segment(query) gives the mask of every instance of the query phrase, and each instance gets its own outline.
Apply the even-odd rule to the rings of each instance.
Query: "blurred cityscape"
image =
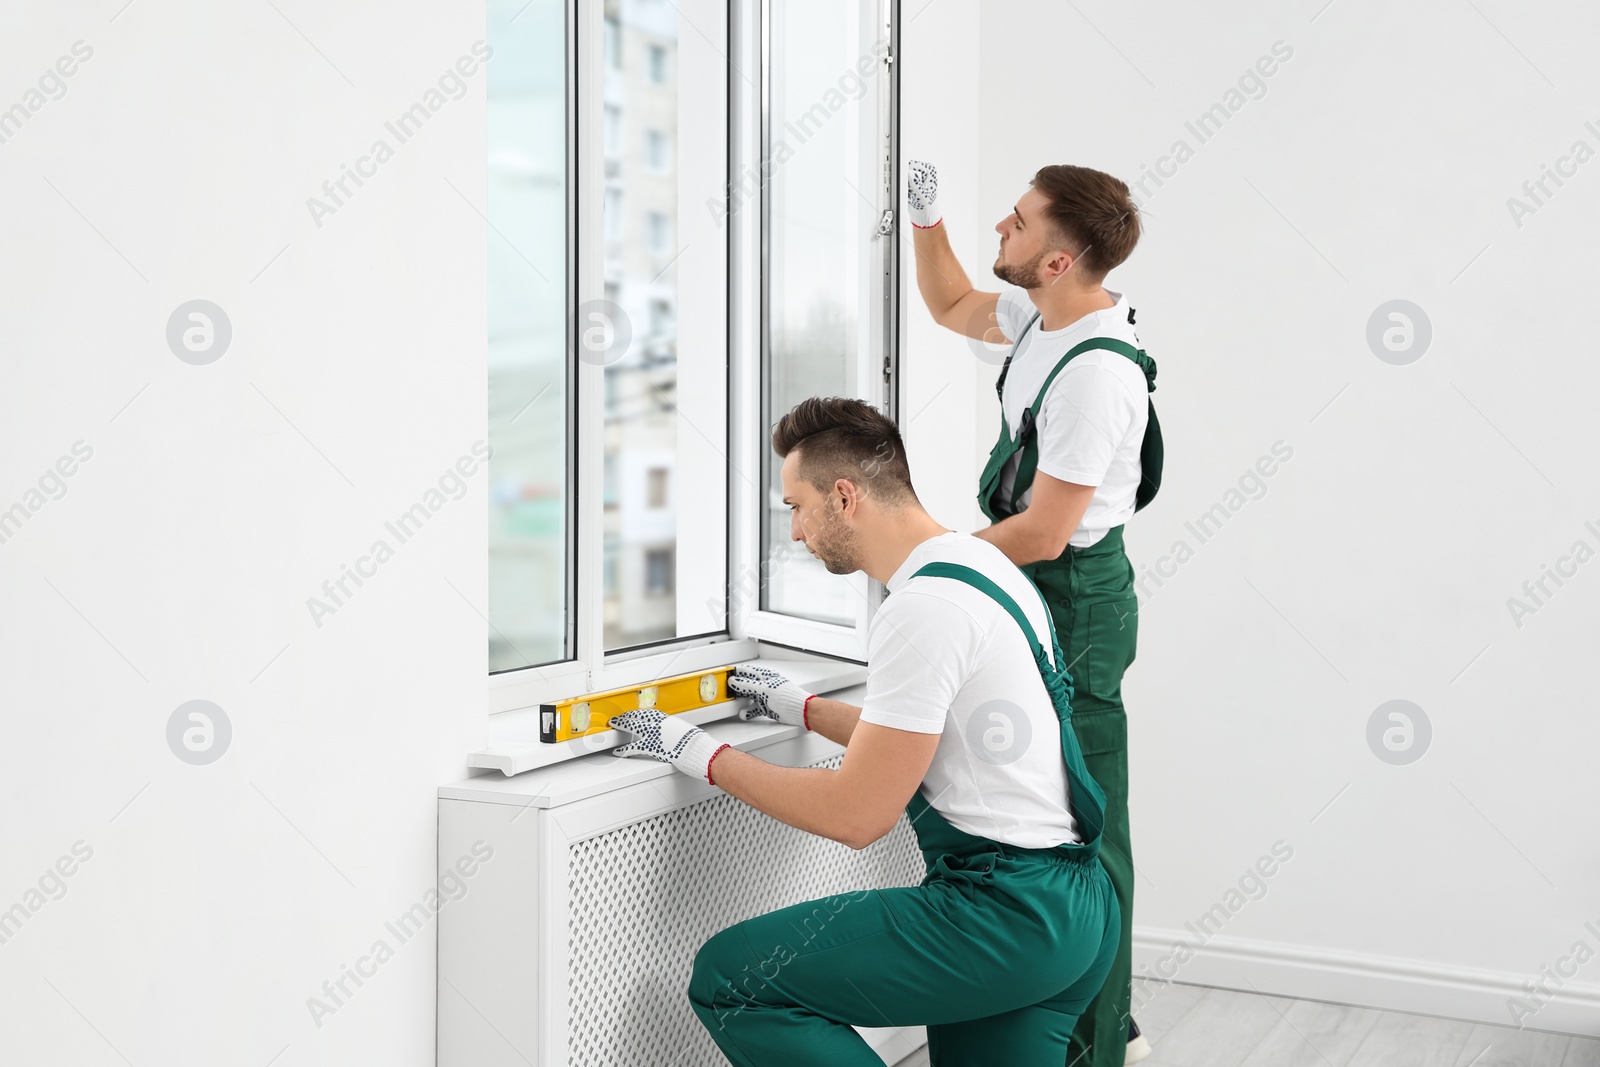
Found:
[[[536,0],[531,4],[492,4],[488,131],[490,218],[514,248],[490,236],[490,423],[493,445],[489,563],[491,672],[566,658],[566,419],[566,151],[563,4]],[[677,543],[676,493],[677,285],[677,11],[667,0],[608,0],[604,12],[604,139],[603,263],[606,309],[596,329],[631,332],[623,354],[605,367],[603,606],[607,650],[677,637]]]

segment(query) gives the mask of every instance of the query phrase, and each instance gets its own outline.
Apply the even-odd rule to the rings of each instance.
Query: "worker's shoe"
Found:
[[[1133,1065],[1147,1058],[1152,1053],[1152,1048],[1148,1041],[1141,1033],[1135,1021],[1130,1017],[1130,1022],[1125,1065]]]

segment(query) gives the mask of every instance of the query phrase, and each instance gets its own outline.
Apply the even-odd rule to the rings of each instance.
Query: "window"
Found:
[[[603,445],[619,561],[604,588],[604,650],[614,652],[726,630],[726,613],[718,608],[727,573],[728,393],[727,342],[727,235],[705,209],[706,191],[723,189],[727,178],[727,6],[724,0],[685,0],[655,4],[605,0],[622,60],[603,71],[602,96],[623,132],[623,154],[604,205],[609,247],[603,269],[619,340],[599,355],[610,392],[605,411]],[[666,506],[672,484],[695,485],[696,507],[679,510]],[[656,84],[654,52],[683,74],[675,83]],[[684,156],[672,167],[672,138],[682,141]],[[678,589],[694,589],[696,597],[677,598]],[[696,279],[693,287],[678,284],[684,276]],[[679,52],[693,58],[679,66]]]
[[[566,109],[564,10],[562,3],[535,0],[513,21],[522,3],[490,2],[487,17],[495,61],[486,65],[488,167],[487,214],[494,223],[488,234],[488,431],[493,453],[488,465],[488,665],[491,672],[561,661],[573,655],[573,633],[568,623],[573,559],[569,551],[571,382],[566,361],[566,321],[570,279],[567,266],[568,123]]]
[[[649,239],[649,248],[652,254],[659,256],[670,253],[671,247],[670,218],[665,214],[657,211],[651,211],[647,215]]]
[[[667,135],[663,131],[656,129],[646,130],[646,139],[645,162],[647,168],[654,173],[663,173],[669,168]]]
[[[623,230],[622,192],[620,187],[611,186],[606,188],[604,194],[605,205],[603,215],[604,236],[606,243],[606,254],[610,256],[620,253]],[[620,286],[609,282],[606,284],[607,300],[612,303],[616,303],[620,294]]]
[[[889,145],[888,77],[882,60],[889,47],[871,3],[860,0],[770,0],[771,26],[764,74],[770,102],[764,129],[764,243],[767,267],[763,278],[766,426],[808,396],[855,396],[883,406],[889,395],[875,353],[891,351],[893,239],[874,237],[880,210],[894,206],[893,191],[883,177],[894,169],[883,164]],[[861,575],[836,576],[790,536],[789,508],[781,503],[781,461],[767,449],[763,462],[762,609],[833,625],[860,627],[877,593]]]
[[[673,593],[674,551],[670,548],[650,550],[646,555],[646,593],[652,596],[669,596]]]
[[[604,20],[604,38],[603,42],[606,64],[610,69],[619,70],[622,65],[622,29],[620,21],[615,14],[608,10]]]
[[[673,332],[674,326],[671,302],[661,299],[656,299],[651,301],[650,310],[650,331],[652,336],[667,337]]]
[[[622,113],[620,107],[607,103],[604,108],[604,143],[608,160],[621,155],[621,133]]]
[[[663,467],[656,467],[649,470],[648,495],[648,506],[653,509],[662,509],[668,507],[668,490],[670,478],[670,469]]]
[[[884,35],[880,0],[586,0],[488,0],[489,44],[496,50],[488,81],[489,461],[488,660],[493,711],[712,666],[754,653],[753,636],[856,658],[876,590],[862,577],[836,579],[791,552],[767,437],[771,415],[814,393],[856,395],[886,405],[892,396],[884,355],[892,350],[894,239],[874,238],[881,207],[892,204],[888,81],[873,43]],[[745,355],[730,367],[730,342]]]

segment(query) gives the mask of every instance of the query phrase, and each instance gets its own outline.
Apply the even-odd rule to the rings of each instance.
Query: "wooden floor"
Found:
[[[1600,1067],[1600,1040],[1210,988],[1172,983],[1156,989],[1134,1016],[1155,1050],[1139,1067]],[[929,1067],[925,1046],[896,1067]]]

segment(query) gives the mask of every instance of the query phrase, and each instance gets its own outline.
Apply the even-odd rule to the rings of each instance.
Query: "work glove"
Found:
[[[943,217],[936,204],[937,188],[936,168],[932,164],[919,161],[908,161],[907,200],[909,217],[914,226],[921,228],[930,228],[939,224]]]
[[[636,739],[615,749],[612,754],[619,757],[644,756],[658,761],[671,763],[680,772],[714,785],[710,772],[711,763],[721,750],[730,747],[676,715],[668,715],[654,708],[641,708],[610,718],[609,726],[632,736]]]
[[[752,705],[737,712],[743,721],[763,721],[800,726],[810,729],[806,711],[808,703],[813,695],[775,670],[764,666],[740,665],[728,676],[728,689],[738,694],[752,697]]]

